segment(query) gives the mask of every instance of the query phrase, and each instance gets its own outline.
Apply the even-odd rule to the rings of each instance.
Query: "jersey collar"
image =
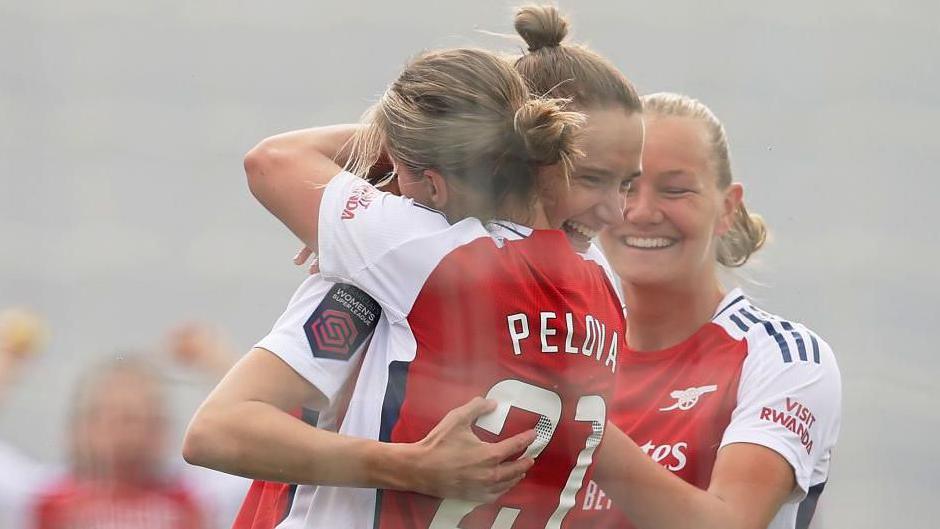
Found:
[[[528,238],[533,232],[532,228],[506,220],[492,220],[486,223],[486,228],[490,235],[497,238],[501,238],[507,240],[516,240]]]

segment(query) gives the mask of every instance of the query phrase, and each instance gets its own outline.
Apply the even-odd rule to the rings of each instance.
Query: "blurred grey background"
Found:
[[[71,387],[83,367],[125,348],[156,350],[167,326],[193,317],[222,325],[245,350],[268,329],[305,273],[289,262],[298,245],[248,194],[241,167],[242,153],[267,134],[317,124],[354,121],[410,56],[424,48],[473,44],[512,51],[520,46],[473,30],[511,33],[512,3],[503,0],[359,2],[117,1],[0,0],[0,306],[26,305],[46,315],[52,330],[50,345],[0,411],[0,436],[29,454],[49,460],[63,460],[63,429]],[[737,277],[767,309],[808,324],[831,343],[840,361],[845,391],[843,430],[817,528],[937,527],[927,508],[940,490],[940,467],[934,443],[940,433],[936,377],[940,363],[932,333],[938,328],[940,250],[935,226],[940,108],[940,4],[934,0],[900,1],[849,0],[772,2],[687,0],[639,2],[606,1],[560,2],[571,18],[574,36],[612,59],[644,91],[677,90],[703,99],[723,119],[731,139],[736,176],[746,184],[749,207],[765,216],[773,231],[773,243]],[[176,427],[180,430],[207,389],[186,377],[176,379]]]

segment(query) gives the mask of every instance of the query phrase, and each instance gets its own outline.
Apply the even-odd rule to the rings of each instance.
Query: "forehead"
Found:
[[[641,115],[620,109],[600,109],[587,112],[588,117],[583,131],[582,146],[585,156],[578,165],[585,165],[606,170],[619,175],[626,176],[633,173],[637,168],[640,153],[643,147],[643,121]]]
[[[651,115],[645,117],[646,135],[643,156],[644,171],[648,174],[670,171],[685,171],[698,174],[707,171],[710,158],[710,152],[707,131],[705,125],[695,119],[680,117],[667,117]]]

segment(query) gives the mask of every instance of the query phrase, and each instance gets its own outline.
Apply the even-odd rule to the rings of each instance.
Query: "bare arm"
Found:
[[[534,432],[527,432],[494,444],[482,443],[473,434],[469,426],[477,417],[492,410],[494,404],[479,398],[453,411],[422,441],[412,444],[386,443],[341,435],[312,427],[286,413],[305,403],[323,404],[326,398],[274,354],[262,349],[254,349],[235,365],[196,413],[187,432],[183,448],[184,458],[190,463],[251,478],[294,483],[410,490],[436,496],[491,501],[518,481],[531,464],[529,458],[502,464],[509,455],[522,451],[534,438]]]
[[[307,246],[316,251],[319,210],[325,185],[340,172],[348,157],[348,144],[360,125],[335,125],[289,132],[266,138],[246,154],[244,162],[249,188],[258,201],[289,228]]]
[[[604,490],[639,529],[765,529],[795,486],[793,470],[784,458],[769,448],[752,444],[741,443],[728,445],[719,451],[708,490],[702,490],[682,480],[644,454],[628,436],[610,424],[598,453],[595,477]]]

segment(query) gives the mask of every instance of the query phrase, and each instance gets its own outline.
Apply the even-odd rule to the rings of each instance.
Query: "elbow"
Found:
[[[182,447],[182,457],[189,464],[211,468],[216,468],[220,455],[221,445],[216,438],[219,430],[212,425],[212,420],[204,410],[200,408],[190,423],[185,434]]]
[[[262,141],[246,153],[243,163],[249,189],[256,198],[263,200],[263,191],[269,187],[269,179],[275,168],[285,156],[284,150],[277,146],[274,137]]]

